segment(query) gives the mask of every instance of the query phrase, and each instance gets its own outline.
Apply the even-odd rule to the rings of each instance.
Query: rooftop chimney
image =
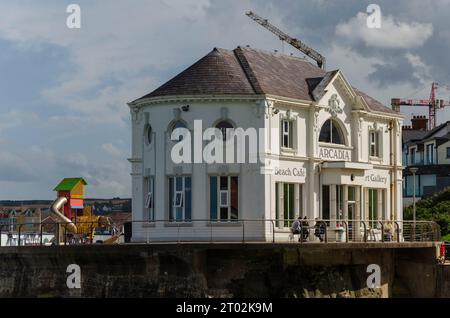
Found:
[[[428,118],[425,117],[427,116],[413,116],[413,117],[411,120],[412,126],[412,130],[427,130],[428,124]]]

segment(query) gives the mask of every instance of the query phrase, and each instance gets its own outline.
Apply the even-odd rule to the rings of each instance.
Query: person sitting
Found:
[[[316,222],[314,226],[315,230],[314,235],[319,238],[320,242],[323,242],[324,240],[324,238],[326,227],[324,222],[319,220],[320,219],[316,218]]]
[[[302,240],[306,242],[309,236],[309,224],[307,220],[307,217],[305,216],[301,223]]]
[[[392,221],[389,221],[385,223],[383,227],[384,229],[384,237],[385,241],[393,241],[394,239],[394,233],[395,229],[394,225]]]
[[[293,223],[292,222],[291,231],[291,237],[292,237],[297,234],[300,235],[301,229],[301,218],[299,217],[300,218],[295,219]],[[301,240],[301,238],[299,238],[299,243]]]

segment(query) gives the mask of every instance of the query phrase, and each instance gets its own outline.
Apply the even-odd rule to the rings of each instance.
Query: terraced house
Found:
[[[414,187],[416,199],[429,196],[450,186],[450,176],[449,172],[450,164],[450,121],[442,123],[431,130],[426,130],[428,119],[424,116],[414,116],[412,119],[412,126],[406,126],[403,130],[403,165],[406,167],[404,171],[403,194],[404,195],[403,202],[405,206],[412,204],[413,199]],[[417,168],[417,172],[412,173],[410,168]]]
[[[375,227],[377,220],[402,220],[402,147],[401,138],[402,116],[351,85],[340,70],[326,71],[301,58],[239,47],[233,50],[215,49],[194,64],[152,92],[128,104],[132,114],[132,188],[133,220],[143,220],[133,224],[133,241],[190,239],[199,240],[239,240],[244,238],[263,241],[270,240],[275,236],[286,237],[292,218],[300,217],[340,220],[372,220]],[[174,140],[170,137],[175,128],[185,127],[194,135],[197,120],[201,120],[201,130],[216,126],[222,133],[221,138],[228,141],[227,128],[262,129],[264,133],[258,135],[260,157],[265,158],[256,162],[220,163],[195,162],[196,149],[205,150],[206,140],[184,139],[192,143],[191,162],[174,163],[171,149],[187,136]]]

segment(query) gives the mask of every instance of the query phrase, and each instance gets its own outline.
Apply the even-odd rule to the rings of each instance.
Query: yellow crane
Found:
[[[326,64],[326,58],[315,50],[299,40],[290,36],[275,26],[268,22],[268,20],[263,18],[251,11],[246,12],[247,16],[259,24],[279,37],[283,41],[289,44],[303,53],[315,61],[319,67],[325,70]]]

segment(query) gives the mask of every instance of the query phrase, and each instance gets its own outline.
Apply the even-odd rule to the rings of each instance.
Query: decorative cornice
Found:
[[[385,113],[381,113],[373,111],[369,112],[364,110],[352,110],[352,113],[356,113],[360,114],[361,117],[368,118],[375,118],[388,120],[397,119],[404,119],[404,116],[400,114]]]
[[[258,95],[253,95],[193,95],[165,96],[148,98],[137,101],[131,102],[127,104],[130,108],[139,108],[150,105],[159,104],[179,102],[200,102],[223,101],[239,101],[254,102],[261,99],[266,99],[265,95]]]

